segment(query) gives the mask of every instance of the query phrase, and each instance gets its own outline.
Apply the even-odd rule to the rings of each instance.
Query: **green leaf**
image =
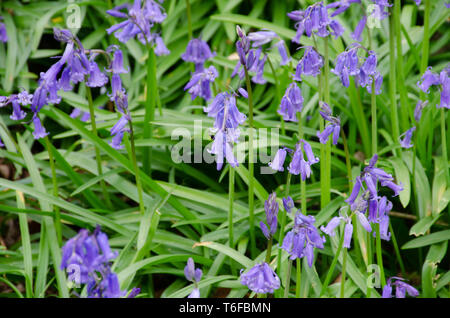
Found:
[[[254,262],[239,252],[229,247],[219,243],[213,242],[203,242],[195,244],[195,248],[200,246],[205,247],[216,250],[228,256],[234,260],[241,264],[245,267],[248,268],[252,267]]]
[[[441,231],[433,233],[428,235],[413,239],[402,246],[402,249],[408,249],[417,248],[430,245],[444,241],[446,241],[450,240],[450,230],[443,230],[445,231]]]
[[[411,192],[411,188],[410,175],[408,169],[405,164],[401,159],[396,157],[389,158],[389,160],[394,168],[395,174],[396,179],[398,184],[402,183],[403,189],[399,195],[400,201],[405,208],[409,204]]]

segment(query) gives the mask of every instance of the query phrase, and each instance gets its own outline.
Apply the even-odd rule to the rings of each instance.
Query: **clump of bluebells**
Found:
[[[339,54],[336,60],[335,68],[330,71],[339,77],[343,86],[349,87],[350,83],[350,76],[354,76],[356,81],[361,87],[365,87],[369,93],[372,93],[372,83],[374,83],[375,90],[375,94],[378,95],[381,93],[381,86],[383,82],[383,78],[377,68],[377,57],[375,51],[369,51],[358,43],[354,43],[347,48],[343,53]],[[367,53],[367,57],[363,58],[358,55],[358,50],[362,50]]]
[[[293,260],[297,258],[301,258],[306,257],[309,267],[312,267],[314,260],[314,248],[324,249],[325,238],[321,237],[315,225],[314,226],[315,220],[314,216],[309,215],[309,216],[302,214],[300,210],[295,213],[293,229],[286,234],[281,247],[290,255],[290,259]],[[292,198],[282,199],[285,204],[285,208],[288,213],[292,212],[293,206]]]
[[[135,37],[142,43],[154,47],[155,54],[159,56],[164,55],[168,55],[170,52],[165,45],[163,40],[160,34],[151,29],[166,20],[167,15],[164,11],[164,8],[157,2],[153,0],[135,0],[133,4],[125,3],[107,11],[107,13],[113,17],[127,19],[106,29],[108,34],[114,33],[115,36],[120,42],[125,43]]]
[[[134,288],[129,292],[120,290],[119,280],[117,276],[111,269],[112,261],[117,257],[118,253],[111,250],[109,244],[107,235],[101,231],[99,225],[91,235],[87,229],[81,229],[77,235],[66,242],[62,249],[62,258],[60,268],[67,271],[68,275],[68,279],[78,285],[82,284],[87,286],[87,298],[120,298],[124,297],[133,298],[140,292],[140,288]]]
[[[387,280],[387,284],[384,286],[382,294],[382,298],[392,298],[393,290],[394,286],[395,288],[395,298],[405,298],[406,296],[406,292],[409,296],[413,297],[417,297],[419,294],[418,290],[405,282],[403,278],[393,276],[395,277],[391,277]]]
[[[194,63],[195,67],[195,71],[189,81],[183,89],[188,91],[191,95],[192,100],[198,97],[200,97],[208,101],[212,98],[211,93],[211,85],[217,77],[218,73],[215,67],[211,65],[207,68],[204,67],[207,60],[211,59],[216,55],[211,50],[206,41],[196,38],[189,41],[185,52],[181,56],[184,61]]]

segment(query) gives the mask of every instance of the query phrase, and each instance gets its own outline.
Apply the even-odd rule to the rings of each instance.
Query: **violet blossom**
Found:
[[[297,113],[301,112],[303,107],[303,99],[300,88],[298,86],[295,82],[292,82],[286,90],[284,95],[281,100],[280,108],[277,112],[282,116],[285,121],[289,121],[298,122]]]
[[[406,293],[412,297],[417,297],[419,294],[418,290],[410,285],[404,282],[404,278],[398,277],[393,276],[395,277],[391,277],[387,280],[387,284],[384,286],[382,294],[382,298],[392,298],[393,287],[395,286],[396,291],[395,292],[395,298],[405,298],[406,294]]]
[[[270,266],[266,262],[260,263],[262,264],[257,264],[247,272],[244,274],[242,269],[240,279],[241,283],[246,286],[251,290],[256,293],[261,294],[273,293],[273,291],[280,288],[280,280],[276,274]]]
[[[333,136],[333,145],[337,144],[340,132],[340,119],[332,116],[331,109],[326,103],[322,102],[321,103],[321,109],[320,114],[325,121],[329,122],[329,124],[327,125],[322,133],[319,131],[317,132],[317,136],[322,144],[326,144],[330,135],[332,134]]]
[[[277,217],[279,208],[279,204],[276,200],[276,193],[274,192],[269,195],[269,199],[265,201],[264,206],[266,217],[267,226],[262,220],[260,223],[260,227],[265,237],[269,240],[273,237],[277,229]]]

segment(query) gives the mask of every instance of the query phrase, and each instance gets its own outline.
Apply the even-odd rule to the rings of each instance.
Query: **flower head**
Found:
[[[412,137],[414,130],[415,132],[416,127],[412,127],[402,134],[399,137],[400,144],[402,147],[403,148],[407,149],[412,147],[413,146],[411,142]]]
[[[288,168],[289,172],[294,175],[298,175],[300,174],[303,181],[307,178],[309,178],[311,174],[311,165],[315,164],[315,163],[319,162],[319,158],[314,156],[311,146],[303,139],[298,142],[291,162]],[[306,155],[306,161],[305,159],[304,152]]]
[[[303,105],[303,99],[300,88],[298,86],[294,81],[286,90],[281,102],[280,108],[277,112],[282,116],[285,121],[292,121],[296,122],[298,121],[297,117],[297,113],[302,111]]]
[[[246,286],[251,290],[256,293],[262,294],[271,293],[275,290],[280,288],[280,280],[276,274],[272,269],[267,263],[264,262],[256,265],[244,274],[242,269],[240,279],[241,283]]]
[[[317,51],[311,46],[305,48],[305,52],[302,58],[300,59],[295,72],[294,80],[298,81],[302,81],[302,75],[312,76],[316,76],[320,74],[320,70],[323,66],[323,59],[321,55],[317,53]]]
[[[274,191],[271,195],[270,193],[268,200],[266,200],[264,205],[267,225],[263,222],[261,220],[260,225],[261,229],[265,237],[269,240],[275,233],[277,229],[277,216],[279,208],[279,205],[277,201],[276,203],[276,194]]]
[[[329,122],[329,123],[321,134],[318,130],[317,135],[320,141],[320,143],[325,144],[328,140],[329,137],[332,133],[333,137],[333,144],[335,145],[337,144],[340,132],[340,119],[332,116],[330,107],[326,103],[322,102],[321,103],[321,109],[320,113],[322,117],[324,120]]]
[[[395,294],[395,298],[405,298],[406,294],[406,293],[412,297],[417,297],[419,294],[418,290],[413,287],[410,285],[404,282],[404,279],[400,277],[392,277],[388,279],[387,283],[384,287],[383,289],[382,298],[390,298],[392,297],[393,287],[395,286],[396,290]]]
[[[203,64],[209,59],[213,58],[215,54],[211,52],[210,48],[206,41],[200,39],[195,38],[190,40],[186,48],[186,50],[181,56],[183,60],[187,62],[191,62],[197,64]]]

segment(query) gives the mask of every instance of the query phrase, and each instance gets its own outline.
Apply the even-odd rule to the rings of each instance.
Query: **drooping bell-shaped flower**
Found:
[[[280,108],[277,112],[282,116],[285,121],[289,121],[298,122],[297,113],[301,112],[303,107],[303,99],[300,88],[298,86],[294,81],[286,90],[284,95],[281,101]]]
[[[256,293],[262,294],[273,293],[273,291],[280,288],[280,280],[276,274],[273,270],[267,263],[264,262],[256,265],[244,274],[242,269],[240,279],[241,283],[246,286],[251,290]]]
[[[260,223],[260,227],[265,237],[269,240],[272,238],[275,233],[277,229],[277,218],[279,207],[278,203],[276,200],[276,193],[274,192],[269,195],[269,197],[267,201],[266,199],[264,206],[266,217],[266,222],[265,224],[262,220]]]
[[[399,141],[402,148],[408,149],[412,147],[413,147],[413,144],[411,142],[412,137],[414,130],[415,132],[416,127],[412,127],[405,132],[399,136]]]
[[[395,298],[405,298],[406,294],[406,293],[412,297],[417,297],[419,294],[418,290],[410,285],[404,282],[404,279],[400,277],[391,277],[387,280],[387,284],[386,284],[383,289],[382,298],[392,298],[393,287],[395,286],[396,291],[395,292]]]

